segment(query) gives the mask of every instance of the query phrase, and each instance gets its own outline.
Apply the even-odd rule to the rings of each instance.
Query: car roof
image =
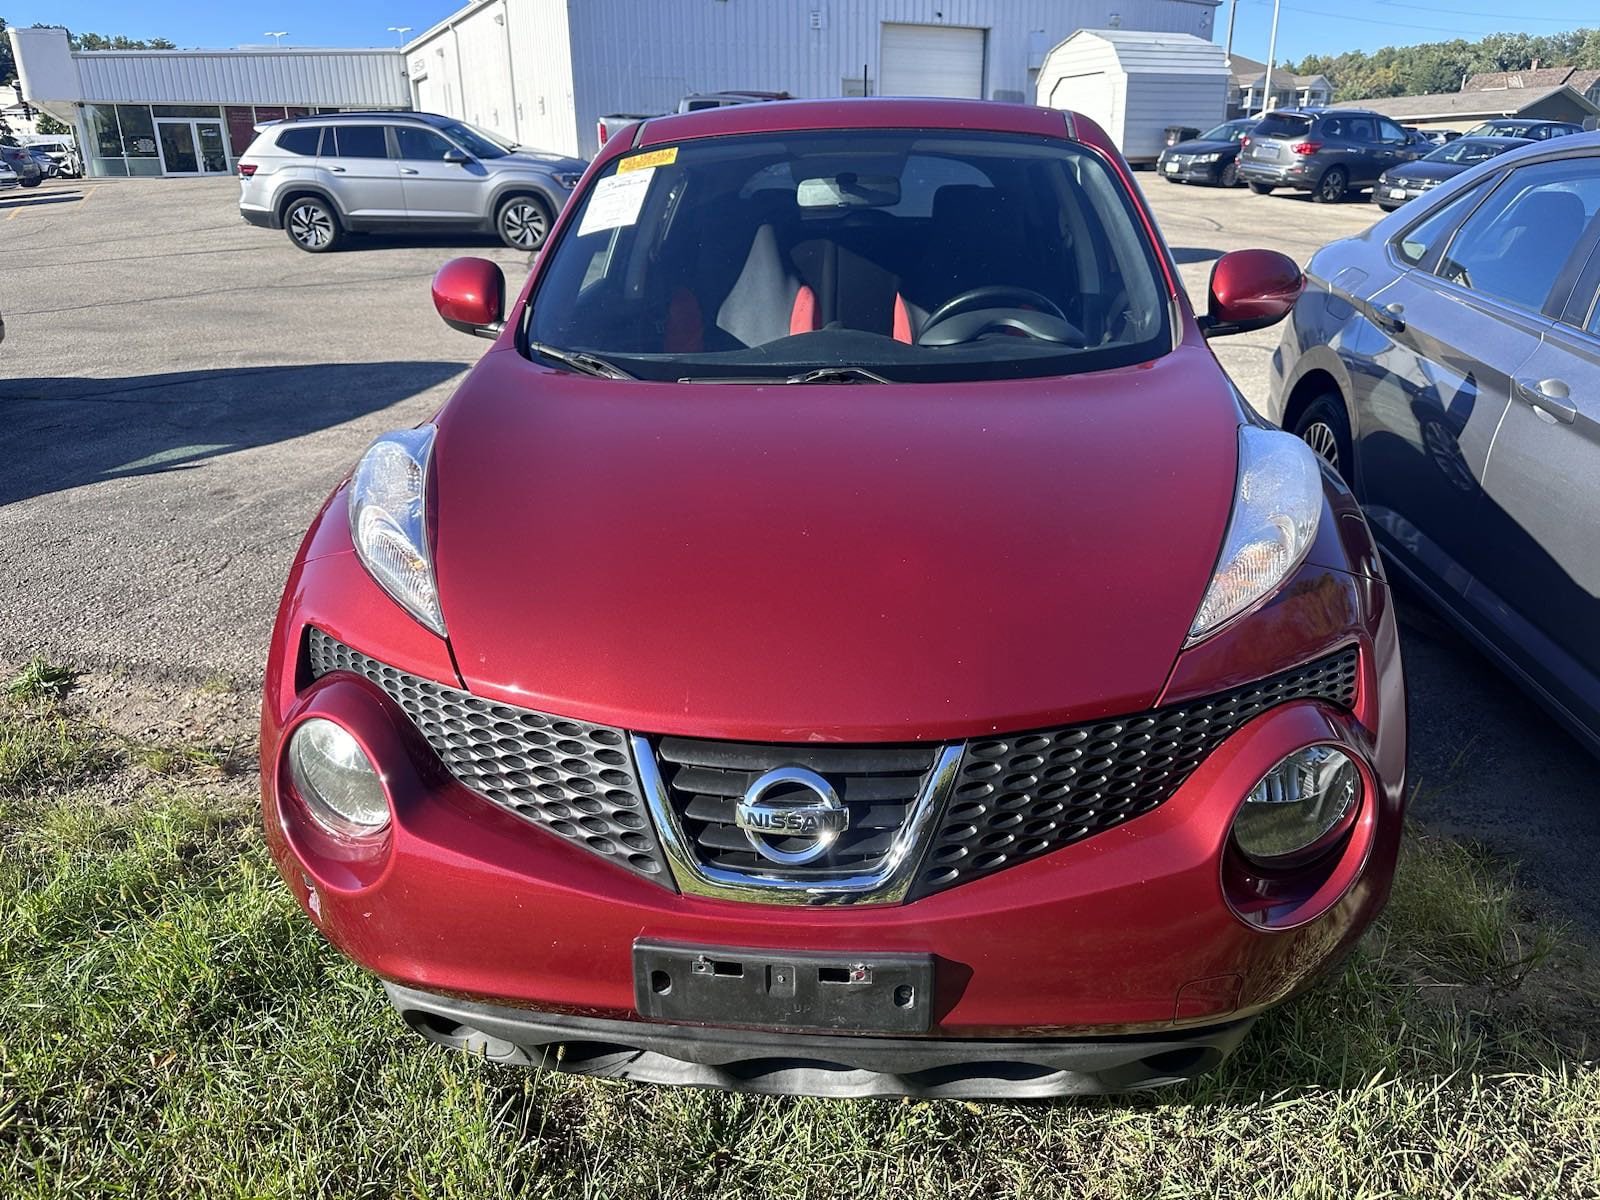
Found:
[[[363,110],[332,113],[316,113],[302,115],[261,123],[262,128],[288,125],[304,122],[326,123],[349,120],[370,121],[377,119],[389,120],[396,119],[409,120],[436,126],[442,126],[457,123],[456,119],[441,114],[400,110]]]
[[[1056,109],[993,101],[934,98],[892,98],[875,97],[774,101],[769,103],[736,105],[646,119],[635,133],[635,146],[650,146],[684,139],[753,133],[835,129],[918,128],[937,130],[972,130],[1067,137],[1072,115]]]

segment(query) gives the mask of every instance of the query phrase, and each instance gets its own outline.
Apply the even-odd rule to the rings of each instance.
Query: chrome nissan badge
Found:
[[[831,785],[822,776],[802,766],[783,766],[767,772],[750,784],[736,807],[735,823],[759,855],[774,863],[791,866],[809,863],[824,855],[849,825],[849,814]],[[767,837],[812,842],[799,850],[782,850],[768,843]]]

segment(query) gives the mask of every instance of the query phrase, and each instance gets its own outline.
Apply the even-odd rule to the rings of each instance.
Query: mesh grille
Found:
[[[1351,649],[1268,679],[1216,695],[1125,718],[968,743],[938,830],[911,895],[925,895],[1036,857],[1121,824],[1161,805],[1225,737],[1261,712],[1291,700],[1317,698],[1348,709],[1355,703],[1358,653]]]
[[[754,780],[768,770],[784,766],[805,766],[828,780],[850,815],[849,826],[827,853],[808,865],[781,867],[782,874],[796,879],[873,868],[892,845],[936,761],[939,745],[830,746],[738,743],[663,737],[654,744],[663,782],[680,827],[702,864],[728,869],[772,872],[773,864],[760,857],[735,823],[735,804]],[[770,842],[780,850],[802,849],[811,842],[771,837]]]
[[[318,629],[309,630],[309,662],[313,678],[344,670],[364,677],[384,690],[404,711],[456,779],[478,795],[579,846],[668,887],[670,877],[645,806],[624,732],[491,702],[387,666],[340,643]]]

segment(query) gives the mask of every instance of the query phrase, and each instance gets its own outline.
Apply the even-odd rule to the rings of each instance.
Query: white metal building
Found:
[[[1071,35],[1047,53],[1036,83],[1036,98],[1040,105],[1079,112],[1099,123],[1130,162],[1153,162],[1163,149],[1165,128],[1176,125],[1205,129],[1224,120],[1232,76],[1224,49],[1210,40],[1187,34],[1110,29],[1085,29]]]
[[[9,28],[23,94],[30,103],[72,126],[90,175],[192,175],[229,173],[253,137],[254,123],[317,111],[409,108],[411,96],[399,50],[316,50],[267,47],[224,51],[72,51],[61,28]]]
[[[474,0],[405,47],[413,107],[450,114],[543,149],[589,155],[597,150],[596,122],[602,114],[671,112],[686,93],[725,90],[785,91],[799,98],[850,95],[952,95],[1030,102],[1047,52],[1079,28],[1113,28],[1183,33],[1210,39],[1217,0]]]

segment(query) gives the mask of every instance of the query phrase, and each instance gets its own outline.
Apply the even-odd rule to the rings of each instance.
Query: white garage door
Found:
[[[983,97],[985,30],[971,28],[885,23],[882,28],[879,94],[887,96],[935,96],[977,98]]]

